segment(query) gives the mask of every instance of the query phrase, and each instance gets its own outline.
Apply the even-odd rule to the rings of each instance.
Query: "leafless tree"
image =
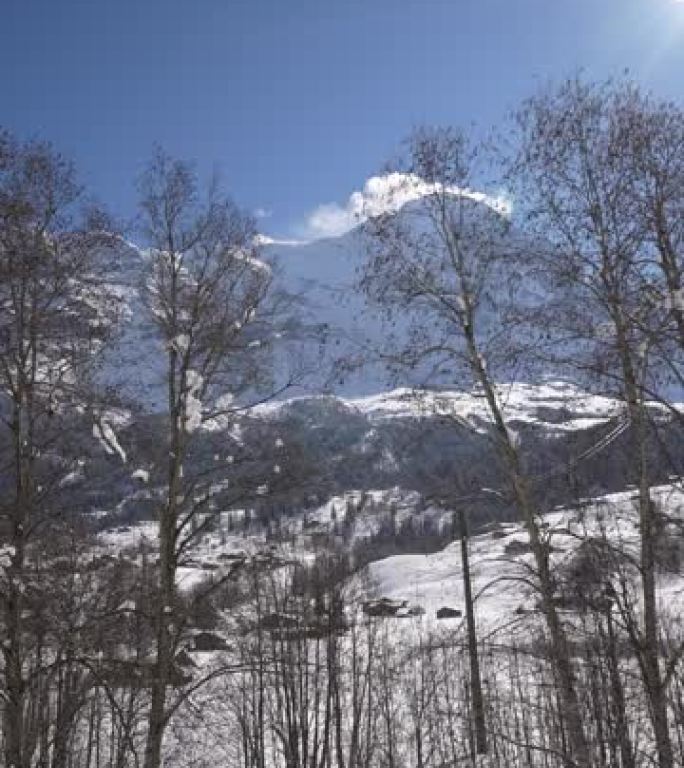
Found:
[[[651,135],[650,147],[642,132],[644,122],[635,117],[641,97],[630,83],[593,85],[574,79],[528,100],[519,111],[520,145],[516,169],[522,201],[530,222],[546,242],[537,252],[541,271],[548,276],[557,297],[550,314],[542,314],[555,346],[549,359],[587,374],[587,379],[622,398],[630,424],[632,470],[639,489],[639,514],[641,541],[640,570],[643,606],[643,621],[639,645],[661,768],[670,768],[673,763],[664,679],[659,658],[659,626],[656,589],[656,546],[659,518],[652,496],[653,428],[647,405],[648,393],[658,390],[659,361],[652,351],[655,339],[660,346],[669,325],[680,316],[670,303],[677,284],[677,256],[671,248],[678,237],[675,209],[678,204],[670,179],[664,180],[649,158],[659,138]],[[661,270],[653,269],[654,243]],[[677,127],[676,109],[666,112]],[[681,351],[671,367],[681,367]]]
[[[103,218],[81,215],[85,202],[72,165],[47,144],[36,142],[24,143],[5,135],[0,142],[0,412],[2,439],[3,502],[0,508],[0,534],[3,546],[1,614],[2,630],[5,763],[14,768],[29,766],[37,744],[26,726],[30,711],[26,670],[35,652],[24,626],[31,596],[40,591],[36,562],[38,542],[51,534],[51,528],[63,521],[64,506],[59,500],[60,482],[76,465],[77,457],[67,449],[61,438],[67,418],[87,409],[86,386],[96,353],[101,351],[112,325],[115,303],[96,279],[96,264],[100,249],[112,243]]]
[[[477,153],[460,131],[419,131],[408,143],[407,159],[399,168],[407,184],[424,184],[419,200],[406,206],[399,215],[384,215],[371,219],[368,229],[370,237],[369,257],[360,285],[371,299],[382,304],[403,328],[396,335],[396,346],[385,356],[396,370],[419,373],[428,380],[462,386],[466,383],[477,386],[485,399],[492,424],[491,439],[507,483],[526,528],[535,560],[537,580],[550,639],[551,652],[568,732],[568,755],[575,765],[587,768],[591,763],[576,687],[576,676],[567,638],[554,601],[554,587],[546,545],[541,533],[539,513],[515,433],[505,422],[505,390],[496,383],[511,380],[525,363],[527,351],[537,339],[518,332],[516,310],[521,305],[534,309],[536,301],[522,243],[511,227],[500,202],[474,194]]]
[[[149,251],[149,272],[145,288],[147,304],[165,354],[166,384],[167,449],[164,501],[159,511],[159,588],[156,622],[156,667],[152,688],[145,768],[159,768],[163,733],[168,719],[167,688],[181,618],[177,613],[176,572],[180,560],[211,523],[213,502],[227,467],[208,462],[192,465],[191,458],[198,429],[209,420],[225,420],[251,398],[255,400],[264,388],[272,395],[270,383],[270,352],[276,332],[275,323],[279,308],[273,284],[273,268],[259,258],[253,221],[220,193],[219,185],[212,180],[202,192],[193,168],[158,151],[141,180],[141,210]],[[268,481],[278,481],[272,475],[250,480],[252,496]]]

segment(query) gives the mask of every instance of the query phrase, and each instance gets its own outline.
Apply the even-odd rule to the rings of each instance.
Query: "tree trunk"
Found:
[[[473,330],[471,308],[470,313],[471,320],[463,327],[476,380],[483,388],[512,488],[527,531],[537,570],[542,606],[549,634],[551,661],[559,686],[559,695],[567,725],[570,754],[568,764],[574,768],[591,768],[592,763],[583,725],[583,719],[577,693],[574,667],[566,634],[559,617],[554,600],[554,585],[549,565],[548,552],[542,540],[535,512],[521,467],[517,450],[511,439],[495,392],[480,355]]]
[[[478,755],[488,754],[484,703],[482,690],[473,601],[469,563],[467,522],[463,509],[458,510],[461,547],[464,592],[467,627],[468,648],[470,667],[470,678],[475,737],[475,750]]]
[[[20,386],[16,396],[12,424],[14,447],[15,494],[11,524],[11,541],[13,549],[8,575],[8,592],[6,598],[6,640],[4,649],[7,698],[4,715],[5,753],[7,768],[25,768],[26,763],[25,744],[25,684],[23,668],[24,652],[22,639],[23,583],[25,560],[25,536],[31,499],[31,464],[26,455],[31,449],[29,432],[27,428],[26,398],[23,386]]]
[[[176,532],[182,461],[182,450],[183,410],[180,404],[177,381],[178,371],[177,352],[172,345],[169,350],[167,380],[170,437],[169,444],[167,500],[160,513],[159,532],[159,592],[156,619],[156,658],[151,682],[151,698],[148,722],[148,729],[143,768],[160,768],[163,738],[167,722],[166,699],[173,659],[171,624],[174,616],[176,564]],[[175,279],[172,296],[175,305]]]
[[[618,323],[617,336],[623,371],[626,399],[633,432],[633,453],[639,476],[639,498],[638,503],[640,534],[640,570],[642,583],[643,623],[641,648],[636,650],[641,653],[644,684],[649,701],[651,717],[658,757],[658,768],[672,768],[674,761],[671,738],[669,730],[666,692],[659,659],[659,629],[656,582],[656,549],[658,534],[658,524],[656,510],[650,491],[647,424],[647,416],[622,323]]]

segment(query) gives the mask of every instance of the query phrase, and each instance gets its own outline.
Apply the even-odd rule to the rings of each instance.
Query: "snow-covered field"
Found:
[[[374,561],[350,579],[345,590],[348,615],[357,627],[339,639],[340,658],[366,659],[371,644],[382,652],[375,662],[376,687],[368,699],[370,710],[391,704],[394,720],[407,728],[415,714],[415,701],[435,684],[441,697],[464,679],[463,618],[436,619],[436,610],[445,606],[463,611],[464,607],[460,542],[454,542],[441,551],[426,555],[397,555]],[[491,706],[490,721],[505,723],[511,706],[520,706],[522,700],[533,709],[547,685],[533,654],[520,661],[506,649],[532,647],[543,634],[541,614],[535,608],[537,597],[529,583],[531,556],[526,550],[527,535],[519,523],[492,524],[487,531],[470,537],[469,546],[479,640],[489,650],[483,661]],[[244,677],[221,676],[199,689],[171,726],[166,745],[169,765],[188,765],[190,758],[199,766],[209,766],[216,755],[228,763],[240,759],[240,702],[250,702]],[[560,573],[576,557],[583,543],[602,536],[614,550],[633,555],[639,545],[634,491],[630,490],[581,501],[576,507],[552,511],[540,521],[549,547],[553,570]],[[193,564],[180,569],[178,581],[183,590],[207,575],[206,566],[224,568],[225,556],[259,557],[269,552],[282,559],[283,583],[287,582],[286,572],[295,562],[312,561],[315,550],[303,535],[286,544],[273,545],[261,536],[208,534],[192,554]],[[244,634],[244,626],[255,626],[254,605],[247,604],[224,624],[231,650],[205,653],[190,650],[195,678],[249,658],[250,638]],[[677,622],[684,603],[684,577],[661,570],[657,583],[663,617]],[[673,479],[672,483],[653,488],[653,498],[671,527],[684,522],[684,483]],[[423,609],[421,614],[370,619],[363,612],[364,601],[384,597]],[[100,544],[106,550],[136,546],[142,538],[153,539],[153,526],[144,525],[101,535]],[[337,497],[310,514],[320,526],[331,525],[341,513],[348,498]],[[444,720],[468,733],[468,714],[449,710],[447,698],[434,704]],[[545,748],[554,748],[553,731],[546,732],[538,721],[527,734]],[[648,725],[639,699],[628,705],[631,721],[646,734]],[[409,757],[414,746],[403,730],[397,734],[397,748]],[[317,669],[318,650],[297,646],[312,670]],[[313,698],[297,702],[308,715],[322,704]],[[372,494],[376,502],[401,499],[399,491]],[[267,701],[282,682],[276,670],[266,689]],[[569,627],[581,621],[576,611],[563,609],[562,616]],[[274,765],[278,764],[278,746],[275,741],[266,748]],[[263,641],[280,649],[277,633],[268,637]],[[274,705],[268,716],[276,721],[279,709]],[[512,750],[509,764],[522,766]],[[316,678],[310,681],[312,698],[316,690]],[[344,718],[353,718],[351,705]],[[412,496],[404,499],[408,510]]]
[[[492,524],[487,532],[472,536],[469,541],[470,563],[477,618],[487,632],[504,630],[526,622],[535,615],[536,594],[529,584],[533,557],[526,549],[527,534],[520,523]],[[433,625],[436,611],[444,606],[462,610],[464,602],[460,541],[455,541],[441,551],[429,554],[402,554],[371,562],[361,575],[356,575],[353,593],[360,599],[385,597],[423,608],[426,627]],[[584,541],[604,536],[616,551],[636,555],[638,543],[638,525],[635,505],[636,493],[630,490],[582,502],[578,508],[557,510],[544,516],[542,522],[553,568],[558,570],[569,564]],[[221,575],[230,571],[232,558],[243,553],[248,558],[271,551],[284,562],[312,562],[318,546],[326,546],[302,532],[302,517],[290,522],[299,535],[280,543],[266,542],[263,533],[228,534],[215,532],[203,536],[187,562],[178,571],[178,585],[184,590],[204,580],[209,573]],[[104,551],[133,551],[143,540],[153,544],[156,538],[155,523],[146,523],[100,534],[99,540]],[[653,498],[673,526],[684,521],[684,484],[673,483],[653,488]],[[668,613],[684,605],[684,578],[664,572],[660,575],[659,592],[663,607]],[[313,520],[322,529],[331,529],[334,514],[336,521],[344,520],[345,503],[361,497],[352,493],[347,497],[336,497],[307,516],[309,526]],[[404,516],[410,514],[415,498],[397,490],[367,494],[378,504],[394,503]],[[356,521],[358,537],[372,531],[377,524],[377,513],[361,512]],[[451,512],[440,511],[446,518]]]
[[[533,609],[537,597],[523,579],[530,577],[532,554],[511,554],[511,543],[525,544],[527,536],[520,524],[510,523],[498,525],[494,531],[471,537],[469,544],[471,572],[477,617],[487,629],[492,630],[510,626]],[[397,555],[370,564],[368,568],[372,588],[376,594],[396,599],[406,599],[425,608],[427,617],[432,617],[441,605],[462,608],[464,600],[460,542],[454,542],[440,552],[424,555]],[[561,510],[546,515],[543,519],[546,535],[551,546],[550,559],[553,567],[559,568],[570,561],[584,540],[604,535],[615,549],[635,554],[638,544],[638,526],[635,508],[635,492],[627,491],[593,499],[580,509]],[[684,486],[675,484],[653,488],[653,497],[673,521],[684,521]],[[665,574],[659,579],[659,592],[663,610],[675,611],[684,606],[684,578],[680,575]]]

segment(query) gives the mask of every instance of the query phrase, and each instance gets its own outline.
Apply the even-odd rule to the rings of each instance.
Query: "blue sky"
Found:
[[[131,215],[135,198],[134,180],[157,141],[174,154],[197,160],[202,172],[218,165],[233,196],[245,207],[270,214],[262,222],[263,231],[282,236],[303,235],[311,214],[321,204],[336,203],[343,207],[349,195],[382,166],[411,128],[421,123],[489,126],[500,121],[517,102],[541,84],[582,70],[596,79],[629,69],[633,76],[661,94],[680,100],[684,95],[684,2],[673,0],[165,0],[0,0],[0,124],[22,135],[47,137],[75,160],[89,189],[119,216]]]

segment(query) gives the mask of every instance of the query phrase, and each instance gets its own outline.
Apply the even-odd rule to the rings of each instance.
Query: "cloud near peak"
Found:
[[[344,204],[328,203],[317,206],[306,218],[303,228],[302,235],[309,240],[340,236],[372,217],[396,211],[408,203],[439,191],[439,184],[430,184],[414,175],[398,173],[391,173],[386,175],[372,177],[367,180],[362,190],[355,190]],[[489,205],[505,215],[510,214],[510,204],[504,196],[492,197],[482,193],[466,189],[452,188],[451,192],[456,195],[462,195]]]

